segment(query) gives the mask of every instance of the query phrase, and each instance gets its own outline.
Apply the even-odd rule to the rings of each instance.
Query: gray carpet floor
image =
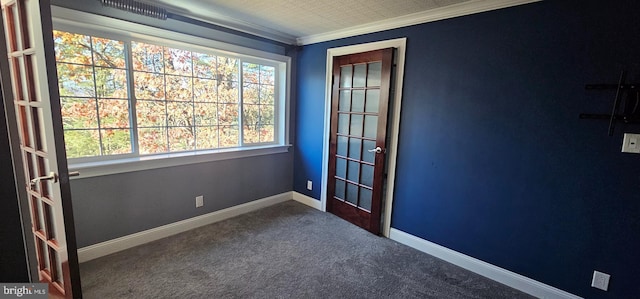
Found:
[[[293,201],[279,204],[107,256],[81,264],[81,276],[84,298],[532,298],[523,293],[386,238],[375,236],[329,213],[324,213]]]

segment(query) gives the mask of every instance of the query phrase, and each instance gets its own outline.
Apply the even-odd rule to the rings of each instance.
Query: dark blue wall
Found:
[[[29,267],[27,260],[23,236],[21,217],[16,188],[16,183],[13,172],[13,165],[11,155],[11,148],[9,142],[9,135],[6,124],[4,98],[0,92],[0,204],[0,237],[2,240],[0,243],[0,282],[29,282]]]
[[[586,298],[632,298],[640,294],[640,192],[640,155],[620,153],[623,132],[640,132],[640,126],[619,126],[614,137],[607,136],[607,122],[577,119],[581,112],[609,113],[614,93],[609,91],[584,91],[585,83],[616,82],[622,69],[627,68],[640,81],[640,3],[633,1],[545,1],[537,3],[303,47],[298,54],[294,190],[320,199],[320,190],[306,191],[306,180],[321,181],[323,117],[326,49],[333,47],[403,37],[408,37],[392,227]],[[611,274],[610,290],[605,292],[590,287],[593,269]]]

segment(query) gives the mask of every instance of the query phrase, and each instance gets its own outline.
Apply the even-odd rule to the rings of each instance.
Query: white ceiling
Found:
[[[532,2],[540,0],[185,0],[181,1],[169,0],[155,0],[170,11],[205,21],[290,44],[306,44],[422,23]]]

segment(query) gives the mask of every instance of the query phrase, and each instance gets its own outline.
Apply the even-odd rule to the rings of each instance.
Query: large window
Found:
[[[99,36],[66,31],[54,30],[54,38],[67,157],[85,160],[102,160],[155,154],[228,148],[240,148],[283,143],[279,126],[283,116],[279,114],[282,96],[277,82],[284,79],[280,74],[282,65],[276,61],[230,54],[189,44]]]

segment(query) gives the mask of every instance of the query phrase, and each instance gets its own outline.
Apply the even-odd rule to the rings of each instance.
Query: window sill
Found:
[[[69,171],[80,171],[80,176],[70,178],[73,180],[115,174],[154,169],[217,161],[281,153],[288,152],[291,145],[271,145],[267,146],[237,149],[239,148],[176,153],[164,154],[122,159],[106,161],[77,163],[69,162]]]

